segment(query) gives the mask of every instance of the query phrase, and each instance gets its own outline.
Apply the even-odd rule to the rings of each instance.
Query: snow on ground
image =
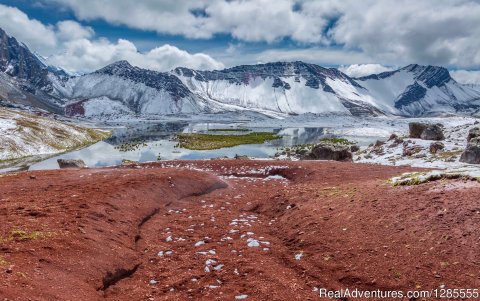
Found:
[[[408,138],[408,124],[404,127],[400,127],[390,133],[396,133],[402,141],[402,143],[395,143],[395,140],[379,139],[381,141],[385,141],[385,145],[380,146],[375,149],[375,147],[364,148],[358,155],[354,157],[355,162],[362,163],[369,163],[387,165],[405,165],[414,167],[437,168],[456,168],[470,165],[459,161],[461,153],[463,152],[467,144],[466,138],[470,129],[474,127],[475,120],[471,118],[462,118],[456,117],[454,118],[438,118],[407,120],[408,122],[417,121],[432,123],[442,123],[444,127],[445,140],[440,142],[444,145],[444,149],[433,155],[429,149],[431,144],[435,141]],[[408,147],[416,148],[420,151],[411,156],[403,156],[404,143],[408,143]]]
[[[0,108],[0,161],[8,160],[12,160],[24,157],[59,153],[86,145],[110,136],[109,132],[85,128],[22,112]]]

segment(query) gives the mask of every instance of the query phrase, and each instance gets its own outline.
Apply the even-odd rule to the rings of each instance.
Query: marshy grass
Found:
[[[248,134],[238,135],[217,135],[211,134],[187,133],[177,134],[176,139],[178,142],[177,147],[193,150],[210,150],[249,144],[262,144],[267,141],[279,139],[282,137],[270,132],[253,132]]]
[[[345,138],[340,138],[335,137],[331,138],[324,138],[320,139],[320,142],[328,143],[332,144],[336,144],[351,145],[356,144],[355,142],[349,141],[349,140]]]
[[[220,128],[216,129],[210,129],[207,131],[212,132],[248,132],[252,131],[250,129],[240,128]]]

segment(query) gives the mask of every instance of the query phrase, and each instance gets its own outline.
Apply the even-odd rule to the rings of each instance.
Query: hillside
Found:
[[[289,162],[230,160],[207,160],[203,161],[169,161],[119,168],[24,172],[0,178],[2,189],[0,239],[4,251],[0,255],[0,296],[11,300],[70,300],[328,300],[319,296],[319,290],[358,289],[364,291],[385,291],[438,290],[443,287],[478,287],[480,255],[478,249],[479,198],[480,184],[474,181],[444,180],[406,187],[388,185],[387,179],[415,169],[410,168],[334,162]]]
[[[82,127],[57,121],[53,119],[38,116],[18,111],[2,108],[0,108],[0,148],[0,163],[30,156],[55,154],[74,149],[93,143],[108,137],[110,133],[106,131]]]

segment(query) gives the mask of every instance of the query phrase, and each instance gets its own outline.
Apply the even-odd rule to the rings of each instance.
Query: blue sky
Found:
[[[165,72],[179,65],[201,69],[216,69],[241,64],[252,64],[261,62],[302,60],[327,66],[341,67],[343,71],[360,75],[387,70],[412,63],[441,65],[453,70],[464,70],[461,76],[479,76],[480,63],[480,2],[475,0],[403,0],[399,1],[389,0],[378,1],[334,0],[199,0],[193,1],[157,0],[0,0],[0,26],[9,34],[24,42],[33,50],[46,57],[48,62],[74,72],[87,72],[103,66],[116,60],[125,59],[138,66]]]

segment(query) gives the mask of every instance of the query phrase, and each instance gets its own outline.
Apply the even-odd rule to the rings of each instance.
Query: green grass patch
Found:
[[[324,138],[320,139],[320,142],[335,144],[352,145],[356,143],[348,140],[349,139],[343,138],[337,138],[333,137],[335,138]]]
[[[210,134],[188,133],[177,134],[176,139],[178,142],[177,147],[193,150],[210,150],[247,144],[262,144],[267,141],[282,138],[279,136],[270,132],[254,132],[242,135],[214,135]]]
[[[248,132],[252,131],[250,129],[238,128],[221,128],[217,129],[211,129],[207,130],[210,132]]]

